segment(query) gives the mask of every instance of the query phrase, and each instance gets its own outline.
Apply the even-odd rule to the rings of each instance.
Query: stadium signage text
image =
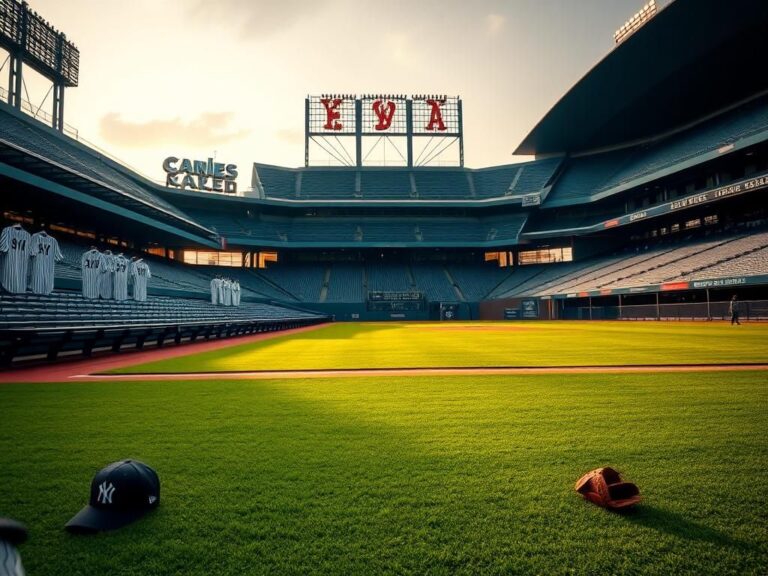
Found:
[[[388,131],[392,125],[398,106],[404,106],[405,102],[400,99],[389,99],[377,98],[371,101],[369,98],[365,103],[367,109],[368,105],[375,116],[376,122],[372,128],[376,131]],[[325,122],[322,129],[329,131],[341,131],[345,128],[342,119],[342,108],[349,99],[339,98],[330,98],[326,97],[319,100],[325,110]],[[427,98],[423,100],[429,108],[429,117],[423,130],[431,132],[436,131],[442,132],[447,130],[443,117],[442,109],[445,103],[445,99]]]
[[[186,190],[190,190],[236,194],[237,190],[236,179],[238,175],[237,166],[233,164],[227,164],[216,162],[210,157],[206,161],[183,159],[171,156],[163,160],[163,169],[166,173],[166,186]]]
[[[695,281],[691,283],[692,288],[706,288],[730,286],[734,286],[747,284],[747,277],[738,277],[736,278],[726,278],[709,280]]]
[[[684,209],[701,204],[709,203],[724,198],[754,191],[768,187],[768,175],[764,174],[760,176],[700,193],[687,197],[655,206],[617,218],[605,221],[597,225],[605,229],[628,224],[640,220]]]

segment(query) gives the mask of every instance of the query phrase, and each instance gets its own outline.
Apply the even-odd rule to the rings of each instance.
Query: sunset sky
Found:
[[[465,164],[473,168],[525,160],[511,156],[512,150],[565,91],[613,48],[612,33],[644,3],[637,0],[378,0],[30,0],[30,6],[63,32],[81,50],[80,86],[67,91],[65,119],[84,138],[156,180],[163,177],[161,162],[167,155],[204,159],[215,154],[219,161],[239,164],[241,188],[250,184],[250,165],[254,161],[290,166],[303,165],[303,100],[308,93],[440,93],[460,95],[464,102]],[[39,106],[49,86],[29,73],[26,84],[32,102]],[[5,87],[8,70],[2,69],[0,80]]]

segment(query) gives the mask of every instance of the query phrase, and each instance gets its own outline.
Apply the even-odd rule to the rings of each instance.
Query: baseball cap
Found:
[[[27,529],[23,524],[8,518],[0,518],[0,540],[4,540],[12,545],[16,546],[24,542],[27,537]]]
[[[137,460],[123,460],[108,465],[95,475],[91,483],[89,504],[77,513],[65,526],[68,531],[78,533],[87,533],[117,529],[136,520],[152,509],[158,506],[160,497],[160,484],[158,475],[151,467]]]

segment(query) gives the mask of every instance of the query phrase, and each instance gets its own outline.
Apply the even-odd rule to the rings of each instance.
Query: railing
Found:
[[[670,320],[674,321],[695,320],[728,320],[732,317],[729,311],[729,302],[699,302],[695,303],[668,303],[639,305],[601,306],[565,308],[562,312],[562,318],[566,319],[623,320]],[[768,321],[768,300],[752,300],[750,301],[740,301],[740,308],[739,317],[741,321]]]
[[[63,128],[63,133],[73,139],[83,144],[95,152],[128,170],[156,184],[164,186],[165,182],[161,179],[150,177],[124,161],[107,152],[96,145],[92,142],[80,136],[79,131],[71,125],[64,123]],[[21,98],[21,110],[36,119],[51,127],[53,124],[53,117],[48,113],[42,109],[42,104],[37,108],[28,100]],[[7,90],[0,86],[0,100],[8,102],[9,98],[9,94]]]

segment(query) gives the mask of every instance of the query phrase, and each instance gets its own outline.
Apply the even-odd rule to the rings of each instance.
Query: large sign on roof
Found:
[[[406,140],[406,152],[402,155],[408,166],[418,165],[420,158],[414,159],[413,142],[414,137],[428,137],[445,141],[458,141],[459,157],[457,164],[463,165],[462,103],[460,97],[443,95],[413,95],[373,94],[361,95],[339,94],[324,94],[317,96],[309,96],[305,102],[305,164],[310,165],[310,141],[314,141],[330,155],[338,159],[342,164],[362,166],[364,162],[362,155],[363,139],[374,137],[379,139],[403,136]],[[354,137],[354,160],[339,137]]]

